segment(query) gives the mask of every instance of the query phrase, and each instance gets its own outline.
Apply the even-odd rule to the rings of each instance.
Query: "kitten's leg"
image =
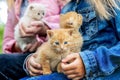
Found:
[[[42,55],[42,57],[40,61],[41,65],[42,65],[43,73],[44,74],[51,74],[52,72],[50,68],[50,62],[46,57],[45,55]]]
[[[47,61],[43,61],[42,65],[43,73],[44,74],[51,74],[52,72],[50,68],[49,60],[45,60]]]
[[[62,62],[58,63],[57,67],[57,71],[58,73],[62,73],[62,70],[61,63]]]
[[[27,46],[27,44],[23,43],[25,44],[21,44],[21,50],[24,51],[26,50]]]

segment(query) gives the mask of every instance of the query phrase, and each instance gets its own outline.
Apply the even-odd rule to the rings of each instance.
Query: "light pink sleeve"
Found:
[[[57,0],[30,0],[28,1],[35,2],[40,2],[40,3],[45,5],[46,7],[46,15],[44,19],[44,21],[48,26],[50,29],[58,29],[59,27],[59,23],[58,25],[59,21],[60,8],[57,2]],[[8,15],[8,18],[5,29],[4,34],[3,47],[3,51],[6,53],[11,53],[12,52],[13,54],[14,50],[13,47],[15,43],[14,36],[14,29],[15,25],[17,22],[16,16],[14,15],[16,15],[14,9],[10,11]],[[46,38],[42,38],[42,35],[39,40],[43,42],[44,42]]]
[[[15,43],[14,36],[14,27],[17,22],[17,20],[14,13],[14,8],[12,8],[11,11],[8,12],[8,17],[6,25],[4,30],[4,34],[3,45],[3,52],[6,53],[11,53],[15,51],[11,48],[13,47]]]

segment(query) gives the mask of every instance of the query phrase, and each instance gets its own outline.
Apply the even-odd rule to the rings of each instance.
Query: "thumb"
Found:
[[[30,25],[35,26],[43,26],[43,22],[41,21],[34,21],[30,23],[32,24]]]
[[[75,57],[74,53],[68,55],[63,59],[62,60],[63,63],[68,63],[74,60],[75,60],[76,57]]]

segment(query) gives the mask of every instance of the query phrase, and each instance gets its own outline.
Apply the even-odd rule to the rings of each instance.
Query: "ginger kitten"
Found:
[[[67,56],[67,55],[71,53],[70,51],[70,47],[73,42],[72,38],[73,32],[75,30],[71,29],[57,29],[55,30],[48,30],[47,33],[48,37],[48,41],[44,43],[37,49],[36,54],[38,54],[37,59],[36,57],[36,61],[42,65],[43,73],[44,74],[49,74],[53,72],[51,71],[56,71],[61,72],[61,68],[60,64],[61,60]]]
[[[82,51],[81,50],[81,48],[83,43],[83,39],[81,33],[79,31],[80,26],[81,28],[82,22],[82,15],[72,11],[70,12],[66,12],[68,13],[62,14],[60,16],[60,28],[67,29],[74,29],[74,32],[72,36],[73,36],[74,43],[75,44],[71,45],[71,52],[76,52],[74,53]]]

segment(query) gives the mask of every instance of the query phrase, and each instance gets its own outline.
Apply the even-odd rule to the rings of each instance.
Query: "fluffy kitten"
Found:
[[[23,52],[26,48],[27,44],[32,43],[34,43],[36,40],[36,36],[31,37],[21,38],[20,32],[19,31],[19,27],[21,24],[21,22],[23,26],[26,27],[30,27],[30,23],[33,21],[38,21],[42,19],[44,17],[45,13],[45,8],[42,4],[32,3],[30,4],[29,4],[25,12],[25,13],[18,23],[15,28],[14,36],[16,41]]]
[[[36,54],[38,54],[37,59],[36,57],[36,61],[42,65],[43,73],[44,74],[49,74],[53,71],[56,71],[61,72],[61,68],[60,64],[61,60],[67,56],[69,53],[70,55],[70,46],[73,42],[72,38],[73,32],[75,30],[71,29],[57,29],[55,30],[48,30],[47,33],[48,37],[48,41],[44,43],[37,49]]]
[[[80,52],[83,42],[83,40],[82,36],[79,31],[80,26],[81,28],[82,22],[82,15],[80,14],[78,14],[75,12],[70,11],[72,12],[68,12],[65,14],[61,14],[60,17],[60,27],[66,29],[74,29],[74,32],[72,36],[73,36],[74,44],[71,45],[71,52]]]

